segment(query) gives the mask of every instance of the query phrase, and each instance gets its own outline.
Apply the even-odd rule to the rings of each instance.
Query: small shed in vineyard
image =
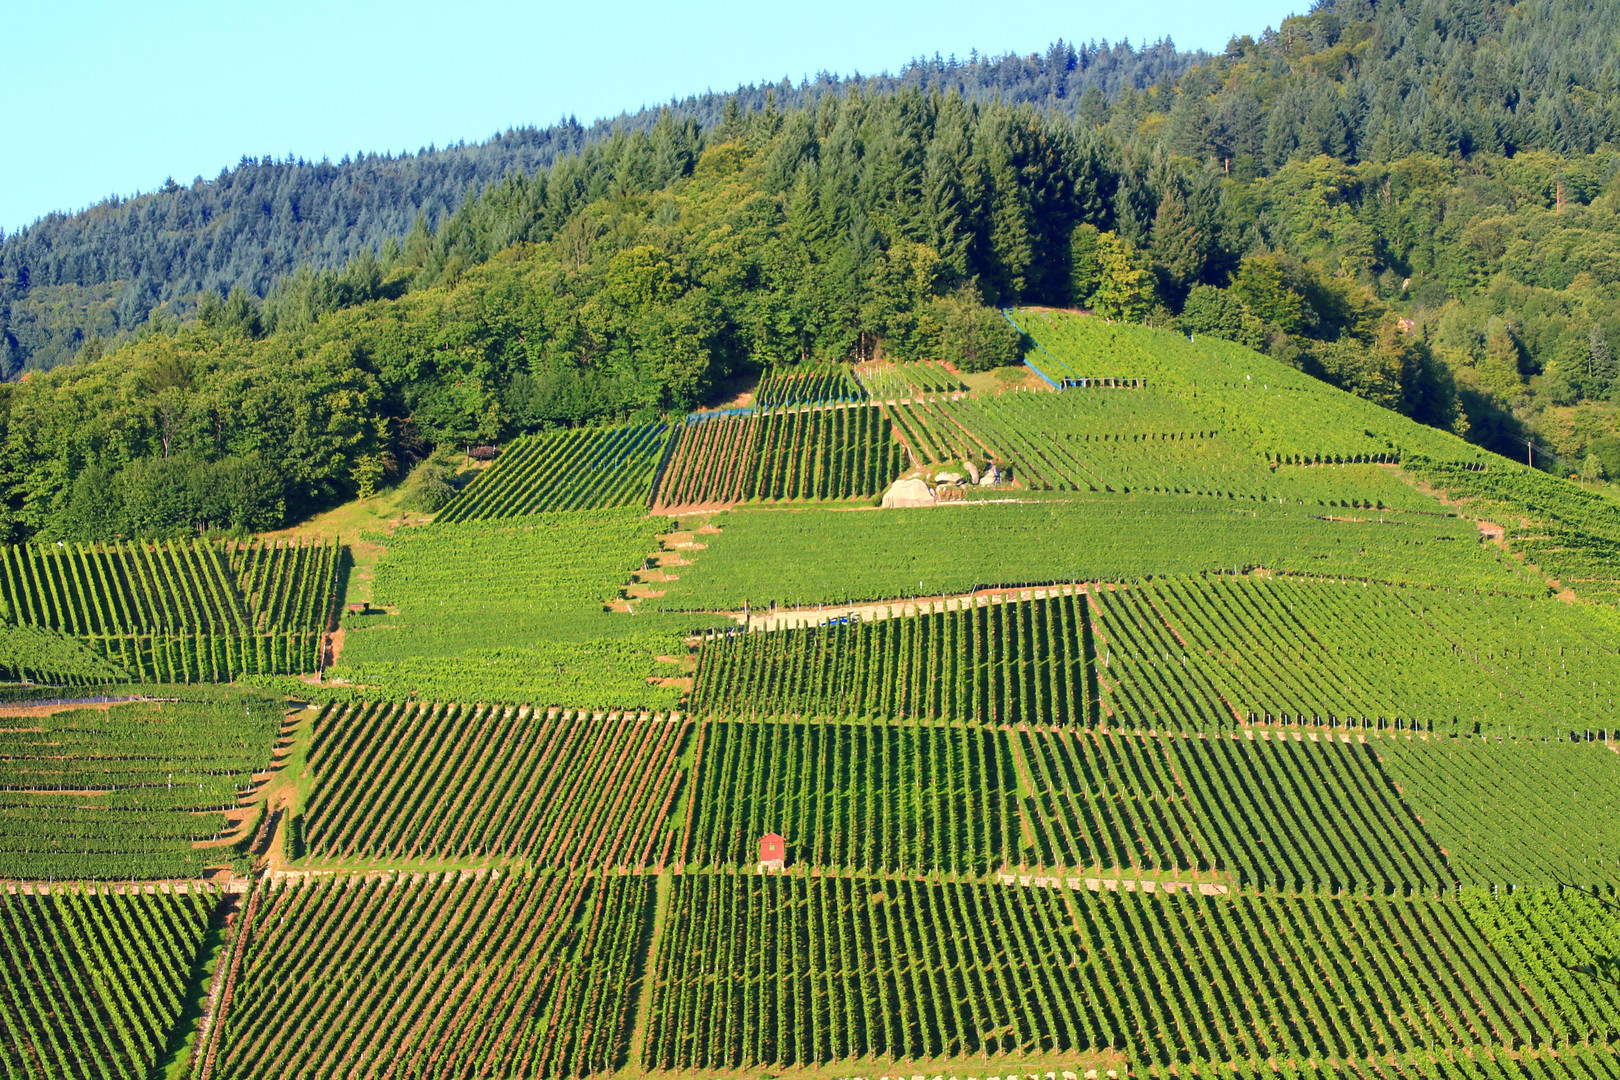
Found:
[[[759,839],[759,871],[762,873],[768,870],[781,870],[785,868],[785,839],[775,832],[766,834]]]

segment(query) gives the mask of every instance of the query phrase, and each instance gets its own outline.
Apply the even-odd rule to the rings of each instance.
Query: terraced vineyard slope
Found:
[[[0,873],[0,901],[0,1063],[8,1076],[602,1077],[617,1080],[985,1079],[1620,1080],[1617,685],[1620,615],[1612,605],[1620,502],[1491,456],[1232,345],[1057,311],[1011,311],[1039,371],[958,372],[931,361],[772,368],[753,390],[729,384],[713,412],[520,436],[427,525],[369,508],[346,574],[336,543],[209,542],[26,546],[0,551],[0,662],[51,685],[10,685],[0,708]],[[185,879],[124,893],[52,885],[60,878]],[[879,495],[904,475],[909,506],[883,509]],[[314,650],[341,604],[328,664]]]
[[[120,880],[133,878],[198,877],[205,866],[230,862],[235,852],[210,845],[234,828],[226,816],[253,790],[255,775],[270,767],[286,707],[281,698],[247,689],[190,687],[144,687],[165,700],[83,707],[0,717],[0,878]]]

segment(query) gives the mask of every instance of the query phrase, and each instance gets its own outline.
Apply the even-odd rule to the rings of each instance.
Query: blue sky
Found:
[[[1168,33],[1181,48],[1220,49],[1232,33],[1256,33],[1306,4],[1178,0],[1066,3],[1032,0],[1004,5],[943,0],[822,0],[818,3],[724,4],[707,1],[524,3],[466,0],[457,3],[276,1],[27,3],[11,0],[4,19],[7,132],[0,168],[0,226],[10,231],[49,211],[78,209],[108,194],[152,190],[167,178],[211,177],[246,154],[337,158],[358,150],[397,150],[483,138],[507,126],[550,123],[570,113],[584,121],[711,88],[832,71],[842,73],[895,70],[913,55],[1041,50],[1054,38],[1155,40]]]

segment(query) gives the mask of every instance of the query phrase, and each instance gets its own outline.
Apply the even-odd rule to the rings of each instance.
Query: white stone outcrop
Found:
[[[914,477],[896,480],[883,495],[882,508],[902,508],[931,507],[935,505],[936,500],[933,492],[923,480]]]

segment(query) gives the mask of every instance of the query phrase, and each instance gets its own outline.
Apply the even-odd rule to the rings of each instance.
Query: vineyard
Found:
[[[46,894],[0,891],[0,1064],[9,1076],[144,1078],[154,1068],[177,1019],[216,897],[210,890],[127,892],[57,887]]]
[[[1176,494],[1437,513],[1445,510],[1435,498],[1420,493],[1378,462],[1390,460],[1391,454],[1364,452],[1333,456],[1326,462],[1283,464],[1261,453],[1243,434],[1217,428],[1213,417],[1189,406],[1191,401],[1148,389],[1110,392],[1021,393],[897,408],[901,430],[919,432],[913,445],[929,447],[934,460],[965,456],[976,446],[996,460],[1007,463],[1024,486],[1035,490]],[[954,451],[941,457],[940,446]]]
[[[1620,933],[1612,912],[1590,897],[1558,889],[1490,893],[1478,890],[1464,897],[1472,919],[1531,993],[1555,1006],[1527,1019],[1533,1026],[1531,1040],[1553,1046],[1590,1041],[1611,1045],[1620,1035],[1620,987],[1600,976],[1612,969],[1620,944]]]
[[[1610,498],[1516,464],[1498,460],[1483,471],[1415,456],[1406,464],[1417,477],[1467,508],[1469,514],[1505,524],[1504,542],[1583,598],[1611,605],[1620,599],[1620,524]]]
[[[115,681],[129,677],[125,671],[94,652],[84,643],[59,631],[37,626],[20,626],[0,623],[0,677],[64,686],[84,686]]]
[[[673,506],[698,506],[706,503],[721,505],[741,502],[746,498],[751,475],[749,465],[752,461],[763,421],[756,416],[742,418],[711,419],[690,424],[675,434],[675,446],[655,499],[654,511],[663,513]]]
[[[1255,721],[1344,729],[1359,727],[1509,733],[1608,732],[1620,659],[1603,643],[1608,624],[1575,606],[1551,609],[1522,597],[1266,576],[1198,575],[1127,586],[1063,586],[1004,594],[930,602],[931,613],[766,632],[702,637],[691,708],[731,716],[884,717],[1022,724],[1101,722],[1139,729],[1224,729]]]
[[[1277,737],[1179,737],[1092,730],[1000,730],[940,725],[753,722],[712,722],[703,728],[684,862],[690,867],[742,868],[754,860],[753,840],[773,828],[785,836],[792,861],[842,872],[878,874],[927,869],[974,876],[996,873],[1229,876],[1242,885],[1369,895],[1438,894],[1456,887],[1458,872],[1383,764],[1405,746],[1399,739],[1342,741]],[[1540,853],[1532,847],[1519,854],[1499,851],[1467,859],[1461,880],[1484,884],[1548,880],[1569,852]],[[1571,844],[1569,851],[1597,851],[1597,840]]]
[[[252,786],[254,773],[267,769],[283,721],[284,703],[272,695],[223,689],[200,695],[197,688],[155,688],[160,695],[184,694],[192,700],[132,703],[0,719],[0,851],[0,878],[115,879],[198,876],[205,865],[229,860],[231,852],[193,846],[218,839],[227,828],[225,815]]]
[[[842,623],[801,630],[710,636],[703,639],[692,698],[693,709],[735,715],[769,715],[962,719],[988,723],[1084,723],[1088,695],[1082,610],[1086,601],[1078,592],[1053,590],[1050,597],[1023,602],[1002,602],[1001,597],[939,603],[935,614]]]
[[[714,520],[720,528],[652,605],[668,611],[727,611],[778,604],[797,606],[958,594],[986,586],[1028,586],[1069,582],[1125,581],[1206,571],[1242,573],[1262,567],[1269,572],[1543,596],[1548,586],[1501,549],[1483,543],[1472,522],[1423,515],[1331,517],[1295,507],[1143,494],[1123,501],[1109,496],[1076,496],[1069,500],[850,513],[816,509],[794,514],[736,511]]]
[[[1608,624],[1578,607],[1534,602],[1512,595],[1485,595],[1334,582],[1214,576],[1153,582],[1136,588],[1092,591],[1098,677],[1103,711],[1115,723],[1144,728],[1229,726],[1238,721],[1261,720],[1335,728],[1391,727],[1449,732],[1554,735],[1611,729],[1613,679],[1620,674],[1620,660],[1605,642]]]
[[[1313,579],[1220,574],[1168,578],[1124,586],[1063,586],[926,602],[923,613],[872,619],[841,618],[823,625],[767,632],[713,634],[700,638],[691,708],[720,715],[937,719],[1007,724],[1104,724],[1139,729],[1221,730],[1252,721],[1333,729],[1370,728],[1520,735],[1608,732],[1620,659],[1605,643],[1608,623],[1577,606],[1549,607],[1524,598]]]
[[[1575,1044],[1556,1051],[1510,1051],[1500,1048],[1475,1047],[1451,1049],[1436,1046],[1399,1055],[1387,1055],[1366,1060],[1348,1059],[1298,1062],[1288,1074],[1306,1080],[1404,1080],[1421,1077],[1430,1080],[1461,1080],[1465,1078],[1500,1080],[1606,1080],[1620,1075],[1620,1058],[1607,1046]],[[1241,1062],[1192,1062],[1165,1067],[1147,1065],[1138,1071],[1143,1076],[1252,1077],[1272,1074],[1268,1063]]]
[[[1012,820],[1015,780],[993,732],[959,728],[888,725],[710,723],[704,731],[685,861],[696,865],[738,867],[755,861],[757,837],[773,829],[782,830],[794,862],[870,874],[911,868],[982,874],[998,863],[1015,828]]]
[[[427,526],[391,538],[376,570],[375,595],[385,612],[344,616],[345,643],[332,677],[368,687],[373,697],[507,702],[671,710],[680,702],[678,691],[649,684],[648,678],[676,674],[656,657],[681,653],[691,619],[670,620],[650,615],[629,619],[605,611],[631,572],[644,565],[666,524],[635,509],[612,509]]]
[[[0,691],[0,1074],[8,1077],[531,1077],[1034,1080],[1620,1080],[1620,732],[1616,725],[1620,515],[1612,498],[1530,473],[1234,345],[1044,310],[1012,311],[1053,391],[1020,372],[962,374],[936,361],[783,366],[765,372],[749,405],[622,425],[520,434],[427,525],[411,525],[391,492],[297,529],[349,540],[194,539],[0,546],[0,673],[19,682]],[[891,482],[995,464],[998,479],[908,510],[875,505]]]
[[[1453,867],[1464,883],[1545,886],[1571,882],[1613,889],[1620,884],[1620,817],[1616,805],[1616,785],[1620,778],[1620,758],[1601,743],[1533,740],[1469,739],[1412,740],[1396,739],[1379,742],[1377,752],[1385,772],[1398,782],[1404,797],[1422,817],[1427,828],[1446,849]]]
[[[866,393],[846,365],[836,365],[781,367],[772,369],[761,380],[754,397],[754,407],[763,410],[771,410],[813,405],[846,404],[858,403],[864,399]]]
[[[522,438],[507,447],[494,465],[477,475],[434,519],[440,523],[523,516],[547,512],[645,505],[670,438],[668,426],[657,424],[603,429],[581,428]]]
[[[1295,1056],[1345,1058],[1408,1052],[1437,1044],[1548,1045],[1538,1028],[1538,1010],[1557,1012],[1560,1003],[1537,999],[1519,985],[1458,900],[1344,899],[1250,893],[1214,900],[1178,893],[1074,894],[1098,983],[1091,1003],[1102,1038],[1125,1038],[1140,1057],[1167,1063],[1183,1055],[1226,1060]]]
[[[1526,987],[1507,972],[1505,944],[1595,957],[1616,933],[1611,919],[1601,925],[1540,923],[1540,937],[1505,917],[1518,942],[1475,925],[1482,901],[1326,898],[1268,893],[1206,898],[1180,891],[1111,892],[876,879],[690,875],[676,879],[666,933],[677,943],[658,957],[644,1065],[668,1069],[808,1065],[867,1055],[900,1059],[1023,1051],[1127,1048],[1141,1060],[1168,1063],[1184,1059],[1364,1058],[1443,1045],[1566,1046],[1589,1035],[1613,1039],[1611,992],[1555,985],[1552,965],[1532,960],[1546,975]]]
[[[1050,378],[1113,382],[1117,389],[1060,393],[1057,398],[1123,395],[1167,396],[1177,399],[1180,407],[1202,419],[1195,427],[1225,432],[1270,460],[1287,463],[1380,461],[1415,453],[1443,462],[1481,462],[1490,455],[1454,436],[1423,425],[1331,387],[1283,363],[1213,337],[1191,340],[1175,332],[1052,312],[1019,311],[1012,317],[1037,346],[1029,358],[1050,368]]]
[[[898,363],[875,363],[860,365],[854,368],[853,373],[868,398],[875,401],[902,401],[908,399],[920,400],[932,395],[952,395],[964,392],[968,389],[942,364],[928,361]]]
[[[803,1066],[855,1057],[907,1059],[1039,1049],[1070,1050],[1093,1045],[1080,1003],[1088,980],[1075,961],[1085,950],[1062,898],[1053,893],[988,886],[934,885],[900,879],[825,878],[688,875],[675,879],[667,925],[651,992],[649,1028],[643,1062],[647,1068],[716,1070],[760,1065]]]
[[[558,873],[397,875],[380,878],[332,877],[268,886],[248,927],[245,958],[223,1034],[215,1075],[224,1078],[370,1076],[399,1069],[408,1075],[580,1076],[613,1070],[626,1059],[636,984],[634,960],[647,928],[652,877]]]
[[[172,541],[160,543],[75,544],[0,546],[0,602],[11,626],[4,645],[20,652],[6,665],[15,676],[59,679],[70,684],[124,680],[180,683],[226,681],[244,674],[275,674],[314,671],[319,665],[322,635],[333,612],[340,547],[330,543]],[[72,670],[60,670],[64,635],[95,656]]]
[[[947,411],[946,403],[940,401],[912,400],[892,404],[886,407],[898,437],[903,440],[917,463],[950,463],[995,457],[1001,467],[1009,466],[1012,458],[1005,450],[965,427]]]
[[[753,413],[748,416],[701,420],[681,427],[654,501],[655,513],[751,501],[875,499],[904,468],[903,450],[893,436],[889,422],[880,409],[868,405]]]
[[[1293,890],[1320,889],[1381,895],[1438,892],[1455,880],[1443,851],[1379,766],[1373,744],[1312,739],[1130,735],[1114,732],[1033,732],[1016,735],[1027,798],[1025,810],[1029,841],[1020,861],[1038,867],[1154,874],[1212,870],[1233,875],[1240,884]],[[1499,862],[1480,869],[1501,870]]]
[[[777,367],[766,373],[754,394],[753,407],[763,410],[791,409],[804,406],[861,404],[867,401],[895,400],[932,394],[952,394],[965,391],[966,387],[942,364],[930,360],[898,363],[878,362],[851,367],[840,365]]]
[[[525,709],[413,705],[330,706],[317,721],[309,759],[318,779],[303,815],[306,851],[316,860],[355,859],[388,862],[474,858],[521,858],[531,865],[576,868],[648,866],[665,862],[675,834],[664,826],[684,775],[677,762],[692,727],[680,719],[629,715],[591,716],[555,710],[543,714]]]

